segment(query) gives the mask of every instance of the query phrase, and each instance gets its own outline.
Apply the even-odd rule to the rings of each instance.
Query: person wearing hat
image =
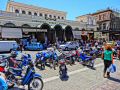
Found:
[[[109,67],[113,62],[113,54],[112,47],[110,45],[106,45],[105,49],[102,55],[102,59],[104,60],[104,75],[103,73],[104,78],[106,78],[110,77],[110,72],[107,71],[107,67],[108,69]]]

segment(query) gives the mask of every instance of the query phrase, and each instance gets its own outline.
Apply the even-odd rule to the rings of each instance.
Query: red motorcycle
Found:
[[[9,64],[6,57],[2,55],[1,57],[0,55],[0,72],[4,72],[6,67],[7,69],[9,65]]]

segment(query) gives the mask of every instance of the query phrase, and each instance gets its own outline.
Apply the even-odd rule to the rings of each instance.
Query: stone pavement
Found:
[[[37,68],[36,67],[36,72],[42,75],[43,80],[44,82],[44,86],[43,90],[120,90],[120,61],[116,61],[115,63],[117,64],[117,72],[112,74],[111,73],[111,77],[110,79],[104,78],[103,77],[103,64],[101,59],[99,57],[97,60],[96,58],[95,65],[97,65],[96,70],[93,70],[89,68],[85,67],[78,63],[75,63],[77,64],[72,66],[68,65],[67,64],[69,75],[69,79],[66,81],[61,81],[59,78],[58,68],[57,66],[57,70],[50,69],[49,67],[46,67],[46,70],[41,70]],[[19,88],[21,87],[18,87],[10,90],[26,90],[28,89],[26,87],[23,89],[23,86],[22,89]],[[28,51],[26,52],[31,54],[33,58],[35,58],[35,54],[38,52],[30,52]]]
[[[84,71],[79,72],[69,76],[69,79],[66,81],[62,81],[59,79],[52,80],[45,83],[44,88],[43,90],[120,90],[120,76],[119,78],[120,72],[120,66],[119,68],[120,62],[118,61],[116,61],[117,67],[117,71],[118,72],[111,74],[111,78],[110,79],[104,78],[103,77],[103,65],[100,66],[96,68],[96,70],[87,69]]]

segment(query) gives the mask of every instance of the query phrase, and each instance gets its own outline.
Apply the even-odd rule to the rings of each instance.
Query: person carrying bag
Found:
[[[103,77],[105,78],[109,78],[110,77],[110,73],[107,69],[112,65],[113,62],[114,64],[113,58],[113,54],[112,47],[110,45],[106,45],[106,47],[103,54],[102,53],[102,58],[104,61],[104,72]]]
[[[107,70],[107,71],[112,73],[116,72],[116,65],[114,63],[114,59],[112,59],[112,63]]]

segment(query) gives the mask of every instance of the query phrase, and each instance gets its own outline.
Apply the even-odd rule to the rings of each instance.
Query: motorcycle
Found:
[[[85,65],[83,66],[88,65],[93,68],[94,66],[94,62],[95,58],[92,53],[90,56],[89,56],[84,53],[80,53],[80,56],[82,65]]]
[[[4,72],[6,68],[7,69],[9,66],[9,64],[7,60],[8,57],[6,57],[3,55],[1,56],[0,57],[0,72]]]
[[[21,76],[16,76],[15,73],[10,70],[9,70],[5,73],[6,75],[8,84],[13,83],[14,83],[19,86],[20,85],[24,85],[22,86],[27,85],[28,85],[28,90],[42,90],[43,86],[43,82],[41,78],[42,78],[40,74],[35,73],[35,71],[34,66],[32,62],[30,62],[25,75]],[[11,88],[13,88],[12,86]]]
[[[40,70],[45,69],[45,60],[46,62],[44,55],[41,53],[37,53],[36,56],[36,58],[35,63],[37,68],[39,63],[40,65],[40,69],[42,69]]]
[[[65,65],[65,61],[60,61],[59,64],[60,64],[59,69],[60,78],[61,80],[67,78],[68,78],[67,71],[67,66]]]

